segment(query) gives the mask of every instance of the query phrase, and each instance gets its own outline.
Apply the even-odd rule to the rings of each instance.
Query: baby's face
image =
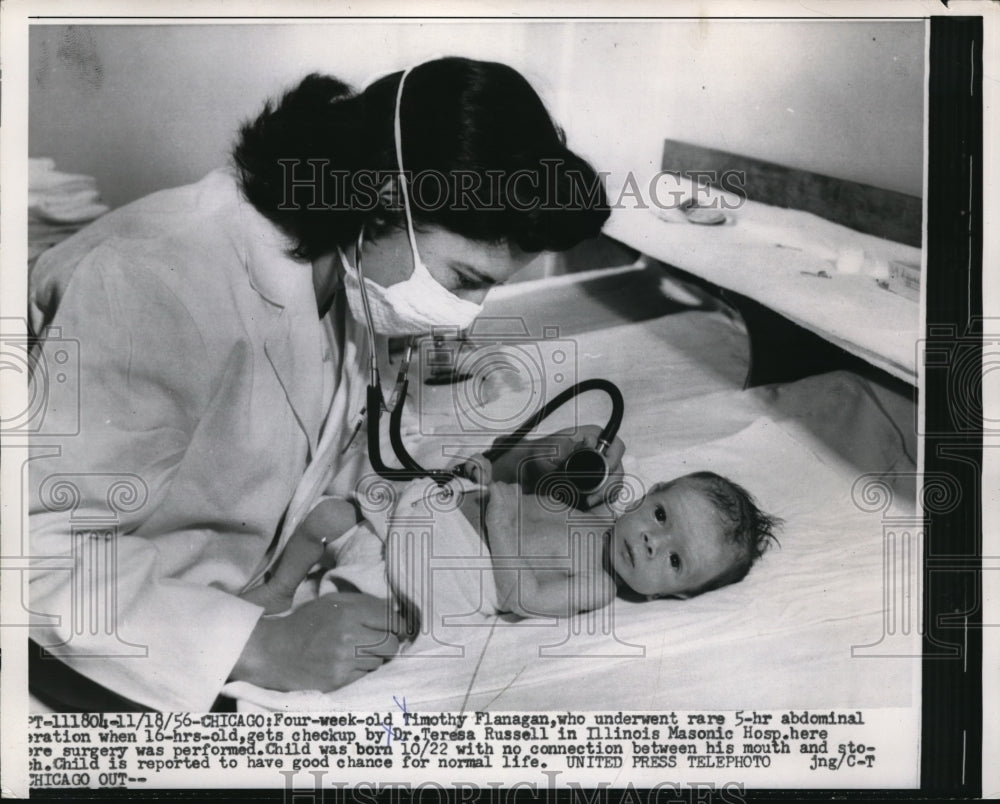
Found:
[[[736,547],[726,542],[721,521],[714,505],[696,481],[681,478],[660,491],[647,494],[639,507],[624,514],[616,521],[609,545],[610,557],[614,570],[623,582],[640,594],[657,595],[681,595],[698,588],[724,571],[736,558]]]

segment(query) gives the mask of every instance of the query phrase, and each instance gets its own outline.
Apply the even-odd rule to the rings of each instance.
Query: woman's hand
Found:
[[[362,677],[396,654],[399,644],[390,601],[359,593],[336,593],[322,596],[305,604],[283,618],[261,617],[231,674],[230,680],[245,680],[267,688],[285,691],[314,689],[322,691],[334,690]],[[241,598],[262,606],[267,614],[281,613],[290,608],[297,587],[316,564],[322,564],[327,545],[357,523],[355,507],[346,500],[328,498],[319,503],[293,533],[266,583],[243,594]]]
[[[490,476],[484,482],[495,480],[519,484],[526,493],[534,493],[540,480],[560,467],[569,455],[582,447],[596,448],[602,428],[595,425],[586,425],[576,428],[571,428],[525,442],[525,445],[516,447],[499,457],[490,468]],[[604,501],[606,490],[613,487],[622,476],[621,461],[626,448],[621,439],[617,437],[609,445],[604,456],[608,466],[609,478],[602,487],[585,498],[580,507],[592,508]],[[481,464],[486,462],[480,455],[468,460]]]
[[[307,690],[331,691],[357,680],[378,667],[397,653],[399,644],[390,601],[359,593],[337,593],[322,596],[300,607],[283,618],[261,617],[231,674],[230,680],[244,680],[266,688],[284,691]]]
[[[449,468],[457,476],[471,480],[486,487],[493,481],[493,465],[483,454],[479,453],[456,462]]]

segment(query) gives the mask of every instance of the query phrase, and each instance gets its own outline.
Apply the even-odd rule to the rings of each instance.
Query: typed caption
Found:
[[[563,786],[571,784],[593,787],[634,785],[647,788],[664,780],[763,787],[782,783],[805,787],[881,787],[908,782],[915,771],[912,753],[899,744],[910,714],[900,710],[803,710],[704,712],[462,712],[420,712],[407,710],[404,698],[392,698],[393,707],[377,713],[217,713],[34,714],[29,717],[28,758],[31,788],[152,788],[204,786],[224,781],[227,786],[298,788],[362,783],[370,779],[413,783],[464,780]]]

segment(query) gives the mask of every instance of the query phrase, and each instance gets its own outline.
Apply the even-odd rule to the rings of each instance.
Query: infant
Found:
[[[780,521],[762,512],[750,494],[739,485],[713,472],[695,472],[652,487],[639,503],[616,515],[604,506],[581,513],[547,495],[526,494],[516,485],[492,482],[481,492],[465,492],[460,510],[487,543],[493,563],[499,609],[522,617],[565,616],[605,606],[617,596],[634,599],[665,597],[688,598],[741,580],[775,539],[774,532]],[[289,608],[297,584],[324,553],[326,543],[313,532],[303,528],[292,537],[266,583],[242,595],[272,614]]]
[[[480,532],[489,544],[501,608],[521,616],[561,616],[602,607],[617,596],[642,599],[662,597],[687,598],[742,580],[772,542],[779,520],[762,512],[750,494],[738,484],[711,472],[696,472],[653,486],[640,502],[616,517],[610,510],[578,512],[559,505],[552,498],[521,493],[515,485],[491,483]],[[472,502],[462,509],[472,522],[476,511]]]

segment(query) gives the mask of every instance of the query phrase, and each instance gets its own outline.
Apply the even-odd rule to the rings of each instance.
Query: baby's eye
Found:
[[[663,506],[658,504],[654,510],[654,515],[657,522],[664,523],[666,520],[666,514],[665,510]]]
[[[672,568],[676,569],[680,569],[681,565],[681,560],[680,556],[676,553],[670,553],[670,563]]]

